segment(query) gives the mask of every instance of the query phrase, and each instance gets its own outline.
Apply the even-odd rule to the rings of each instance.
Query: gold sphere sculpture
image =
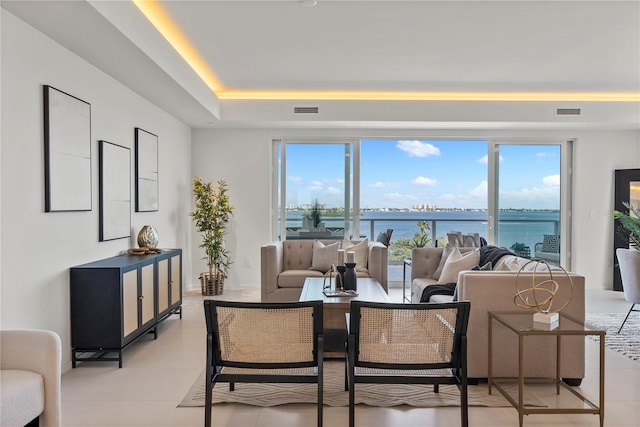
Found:
[[[573,283],[571,277],[563,267],[557,266],[560,270],[553,270],[545,260],[531,260],[522,266],[519,270],[516,276],[516,294],[514,298],[514,303],[519,307],[529,309],[542,313],[559,312],[569,304],[573,295]],[[558,308],[554,307],[554,300],[560,287],[558,283],[554,278],[554,271],[558,274],[564,274],[568,279],[570,286],[570,293],[566,301]],[[532,273],[530,283],[530,287],[521,289],[521,273],[529,271]],[[528,265],[535,263],[533,270],[525,270]]]

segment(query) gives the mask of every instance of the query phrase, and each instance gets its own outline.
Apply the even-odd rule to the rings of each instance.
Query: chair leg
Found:
[[[435,393],[439,393],[439,384],[434,384],[433,387],[433,392]]]
[[[630,308],[617,333],[620,333],[630,314],[633,310],[635,306],[635,304],[632,304],[631,308]]]

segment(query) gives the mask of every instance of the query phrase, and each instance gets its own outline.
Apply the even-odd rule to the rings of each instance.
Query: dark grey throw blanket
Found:
[[[500,258],[506,255],[514,255],[513,253],[506,249],[490,245],[486,246],[479,247],[480,255],[479,266],[496,265]],[[425,287],[421,296],[420,302],[429,302],[432,295],[449,295],[453,296],[455,293],[456,283],[449,283],[447,284],[436,284]],[[481,269],[476,267],[473,269]]]
[[[479,265],[481,266],[485,265],[489,262],[495,266],[500,259],[502,257],[506,255],[515,255],[515,254],[506,249],[490,245],[486,246],[480,248],[480,256]]]
[[[437,284],[426,286],[423,290],[421,297],[420,302],[429,302],[431,296],[436,295],[454,295],[456,283],[449,283],[447,284]]]

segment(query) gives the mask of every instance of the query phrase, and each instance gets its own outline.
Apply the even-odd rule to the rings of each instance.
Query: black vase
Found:
[[[345,287],[345,277],[346,267],[343,265],[337,265],[336,268],[338,272],[338,276],[336,276],[341,278],[339,280],[336,278],[336,289],[344,289]]]
[[[345,263],[346,270],[344,274],[345,276],[344,286],[345,290],[350,290],[357,291],[357,276],[355,268],[356,263]]]

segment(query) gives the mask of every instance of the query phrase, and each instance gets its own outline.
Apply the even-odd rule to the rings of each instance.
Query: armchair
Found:
[[[0,426],[18,426],[29,425],[39,418],[39,425],[43,427],[58,427],[62,426],[61,415],[61,344],[59,336],[55,332],[43,330],[0,330]]]

